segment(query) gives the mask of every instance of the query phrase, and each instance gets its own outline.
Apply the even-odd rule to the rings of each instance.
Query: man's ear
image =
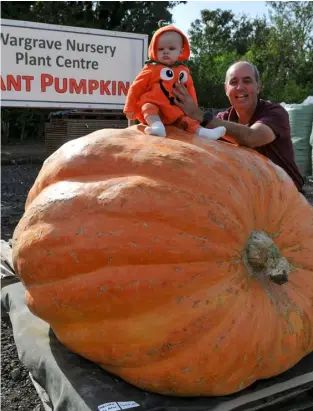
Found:
[[[224,81],[224,87],[225,93],[227,96],[227,89],[226,84]]]
[[[259,94],[262,87],[262,85],[260,81],[257,86],[257,93]]]

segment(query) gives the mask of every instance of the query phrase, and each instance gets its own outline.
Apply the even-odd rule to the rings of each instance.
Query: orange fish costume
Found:
[[[200,126],[199,122],[191,119],[185,115],[183,111],[173,102],[175,97],[172,91],[175,82],[182,82],[197,105],[197,98],[191,75],[189,69],[181,62],[188,59],[190,54],[190,47],[187,37],[178,29],[170,25],[158,29],[154,34],[150,43],[148,53],[149,60],[145,62],[145,65],[129,89],[124,109],[124,113],[131,112],[135,113],[136,117],[141,123],[146,124],[145,116],[153,114],[158,114],[163,124],[172,124],[176,122],[177,126],[191,133],[195,132]],[[159,36],[168,31],[173,31],[179,34],[183,40],[183,53],[178,57],[178,61],[172,65],[166,65],[157,61],[157,47]]]

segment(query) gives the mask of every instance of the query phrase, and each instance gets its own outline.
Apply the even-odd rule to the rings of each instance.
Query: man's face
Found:
[[[244,63],[237,63],[228,70],[226,77],[225,86],[225,90],[231,104],[236,110],[248,110],[252,108],[254,109],[257,103],[257,98],[260,87],[260,84],[256,82],[255,74],[250,64]]]

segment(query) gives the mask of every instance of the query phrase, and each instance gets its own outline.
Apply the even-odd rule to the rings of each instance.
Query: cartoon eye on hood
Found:
[[[188,70],[182,70],[182,68],[173,66],[174,67],[164,67],[159,71],[158,80],[159,85],[162,92],[169,101],[171,105],[175,105],[175,98],[171,94],[176,82],[186,83],[188,79]]]
[[[168,68],[162,68],[160,72],[160,76],[162,80],[168,81],[173,80],[175,75],[174,71],[170,68],[166,67]],[[182,83],[186,83],[188,79],[188,75],[186,71],[182,70],[179,73],[178,78],[177,80]],[[177,77],[177,74],[176,75]]]
[[[162,68],[160,74],[161,79],[167,81],[172,80],[174,77],[174,73],[172,69],[168,68]]]
[[[179,77],[179,81],[182,83],[186,83],[188,79],[188,75],[186,71],[182,70],[181,72],[180,70]]]

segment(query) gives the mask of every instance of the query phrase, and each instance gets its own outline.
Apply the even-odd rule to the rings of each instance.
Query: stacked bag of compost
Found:
[[[311,95],[300,104],[290,104],[280,103],[285,108],[289,115],[291,130],[291,135],[294,148],[296,162],[302,175],[306,177],[308,176],[312,176],[313,171],[313,154],[312,150],[313,144],[313,98]]]

